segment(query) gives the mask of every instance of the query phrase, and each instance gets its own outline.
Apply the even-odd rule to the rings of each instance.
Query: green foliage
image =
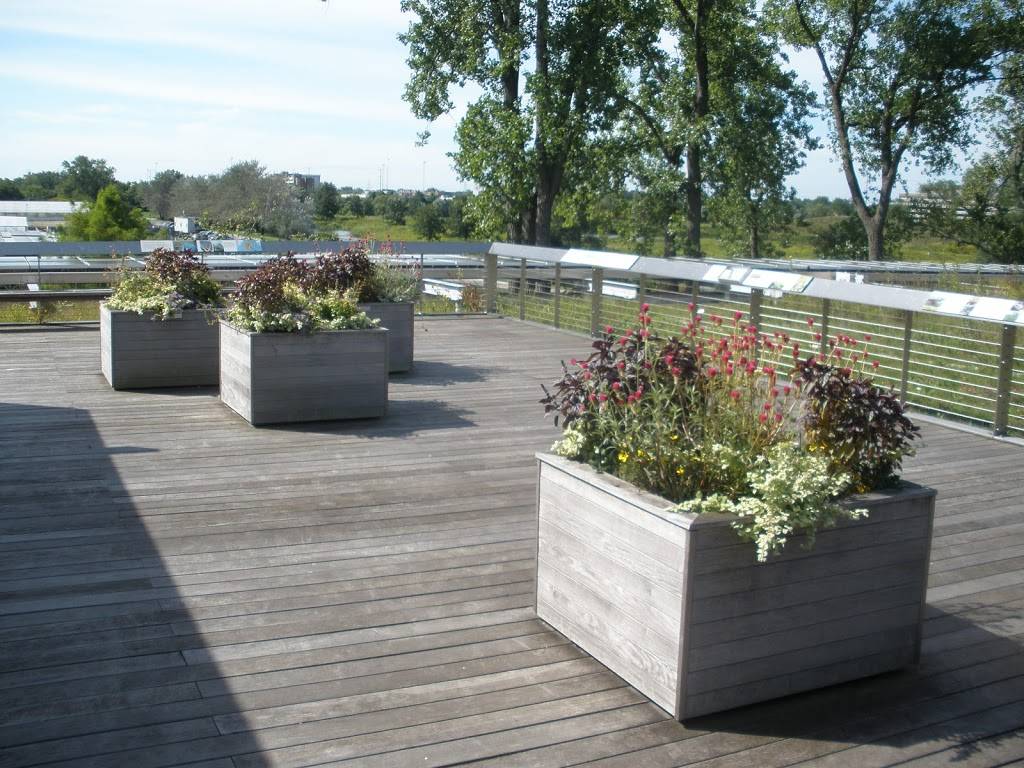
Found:
[[[23,200],[24,197],[18,184],[13,180],[5,178],[0,178],[0,200],[12,201]]]
[[[967,149],[973,140],[978,111],[975,87],[989,80],[1001,55],[1021,43],[1021,13],[1010,5],[988,0],[908,0],[770,0],[767,6],[792,44],[812,49],[820,61],[827,87],[835,147],[850,187],[852,201],[868,237],[870,259],[883,258],[885,228],[893,191],[905,161],[915,161],[934,174],[953,167],[957,152]],[[876,201],[866,199],[871,187],[878,191]]]
[[[378,261],[373,264],[370,276],[361,293],[361,300],[375,302],[415,302],[419,296],[421,289],[421,278],[418,268],[401,266],[387,261]]]
[[[342,256],[320,259],[312,265],[297,261],[288,255],[267,261],[237,282],[238,290],[234,303],[227,312],[228,321],[240,329],[257,332],[314,332],[318,330],[346,330],[372,328],[380,323],[358,310],[351,294],[359,289],[342,285],[351,275],[341,279],[342,273],[353,272],[342,261]]]
[[[915,434],[898,400],[842,367],[867,361],[866,349],[844,336],[831,357],[803,362],[799,345],[782,332],[769,336],[743,323],[738,311],[731,326],[713,315],[707,323],[693,311],[679,338],[659,339],[651,335],[649,307],[642,306],[639,326],[617,337],[611,326],[593,343],[594,352],[586,361],[573,361],[542,403],[562,421],[566,432],[554,451],[586,463],[678,504],[681,511],[736,513],[735,530],[756,543],[760,560],[779,550],[794,531],[808,534],[841,516],[858,514],[841,511],[834,501],[841,494],[869,483],[889,483]]]
[[[141,210],[130,205],[123,198],[117,185],[109,184],[100,191],[94,204],[69,215],[62,235],[63,239],[76,241],[137,240],[144,237],[148,228],[147,222]]]
[[[863,260],[868,258],[869,248],[868,238],[862,222],[856,214],[851,213],[835,221],[814,236],[812,241],[817,255],[827,259],[850,260]],[[896,206],[891,209],[888,223],[887,236],[884,242],[882,256],[888,260],[898,260],[901,255],[902,247],[914,234],[914,222],[910,212],[901,206]]]
[[[128,270],[122,271],[119,281],[107,303],[110,308],[143,314],[147,312],[153,313],[154,319],[168,320],[185,309],[212,309],[222,304],[219,287],[210,275],[208,268],[193,255],[157,250],[150,255],[143,271]]]
[[[675,508],[681,512],[708,514],[730,514],[739,518],[733,526],[741,538],[755,542],[758,560],[764,562],[773,554],[780,552],[791,535],[804,534],[811,546],[817,530],[833,526],[840,520],[866,517],[867,511],[863,509],[845,509],[834,501],[847,487],[849,477],[844,474],[831,472],[827,462],[802,450],[795,443],[785,442],[773,446],[767,454],[756,457],[748,474],[750,492],[737,497],[716,493],[704,498],[699,496],[681,503]]]
[[[63,162],[60,183],[57,192],[68,199],[77,200],[96,201],[100,191],[117,182],[114,175],[115,169],[109,166],[105,160],[98,159],[94,160],[80,154],[72,160]],[[111,238],[96,238],[100,239],[113,239]]]
[[[414,226],[418,234],[427,240],[437,240],[444,231],[444,221],[438,206],[431,203],[425,203],[417,207],[413,215]]]
[[[180,180],[184,178],[183,174],[173,169],[165,169],[156,174],[151,181],[139,183],[139,193],[145,207],[161,219],[170,219],[177,213],[173,207],[173,195],[175,187]]]
[[[314,194],[314,199],[313,203],[316,216],[327,219],[331,219],[336,216],[340,209],[340,201],[337,188],[335,185],[329,182],[324,182],[317,189]]]

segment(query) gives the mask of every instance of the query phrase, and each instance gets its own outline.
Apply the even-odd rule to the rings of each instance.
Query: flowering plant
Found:
[[[725,512],[738,516],[734,526],[742,537],[756,542],[759,560],[779,551],[793,532],[810,533],[843,517],[858,517],[864,511],[843,509],[835,501],[840,495],[893,481],[903,455],[909,453],[916,430],[903,413],[900,401],[864,378],[869,359],[866,346],[844,335],[832,341],[829,354],[801,357],[800,345],[783,333],[763,334],[736,313],[731,324],[716,316],[706,323],[691,305],[691,320],[676,337],[664,339],[652,335],[649,306],[644,304],[636,327],[618,336],[610,326],[593,343],[594,352],[584,361],[573,360],[542,402],[564,427],[563,438],[552,448],[558,454],[585,462],[676,503],[678,512]]]
[[[365,246],[362,242],[339,253],[320,255],[310,271],[306,285],[308,289],[319,291],[331,291],[347,294],[351,300],[358,302],[399,302],[414,301],[420,293],[420,275],[418,269],[399,266],[387,261],[372,261]]]
[[[121,273],[119,282],[106,303],[111,309],[153,314],[154,319],[166,320],[178,315],[183,309],[211,309],[221,305],[219,286],[210,275],[209,269],[193,255],[158,249],[149,256],[144,271],[125,270]]]
[[[323,330],[340,330],[372,328],[380,322],[357,310],[343,272],[337,263],[321,260],[310,264],[296,260],[289,254],[266,262],[237,282],[238,290],[234,303],[227,313],[228,320],[237,327],[254,332],[295,332]]]

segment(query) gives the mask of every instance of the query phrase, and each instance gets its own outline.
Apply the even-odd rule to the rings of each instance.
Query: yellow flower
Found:
[[[675,441],[677,441],[679,438],[678,434],[674,434],[670,436],[670,440]]]
[[[685,472],[684,467],[680,466],[676,468],[675,473],[678,476],[683,476]]]
[[[627,463],[629,456],[628,452],[620,451],[618,454],[618,459],[620,463]]]

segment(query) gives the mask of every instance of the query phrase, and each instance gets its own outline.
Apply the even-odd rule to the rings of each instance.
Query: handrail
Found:
[[[848,322],[870,329],[871,320],[837,317],[832,302],[838,302],[894,311],[902,318],[902,339],[894,335],[892,351],[902,351],[899,368],[891,367],[893,384],[898,384],[902,400],[947,402],[929,392],[952,393],[964,400],[962,416],[978,422],[980,407],[969,402],[992,403],[988,423],[996,436],[1024,430],[1012,423],[1022,418],[1013,410],[1024,410],[1022,385],[1014,380],[1014,364],[1017,357],[1017,325],[1024,325],[1024,304],[1004,299],[969,302],[977,298],[969,294],[921,290],[866,283],[842,282],[819,275],[769,269],[774,265],[748,261],[726,262],[691,259],[658,259],[633,254],[530,246],[493,242],[485,257],[485,300],[490,312],[499,310],[499,261],[504,260],[519,268],[508,275],[507,284],[519,302],[506,308],[523,319],[528,319],[527,293],[532,280],[536,296],[541,285],[551,307],[554,327],[561,327],[564,282],[575,277],[589,297],[589,309],[583,305],[575,308],[577,323],[581,314],[589,314],[589,331],[595,335],[602,326],[605,301],[661,303],[663,307],[676,306],[681,302],[704,303],[701,286],[714,286],[725,297],[714,300],[735,307],[743,304],[752,323],[759,326],[765,313],[764,298],[802,297],[818,302],[818,312],[807,312],[824,337],[828,337],[830,323],[837,328]],[[955,335],[958,320],[1000,328],[998,340],[981,342],[985,350],[970,349],[967,331]],[[635,298],[605,296],[608,273],[636,282]],[[944,357],[915,348],[922,344],[937,345],[920,340],[922,334],[948,340],[943,349],[953,354]],[[678,287],[664,291],[650,282],[651,278],[691,284],[688,296]],[[914,326],[921,316],[944,323],[941,334]],[[994,372],[983,376],[996,386],[979,384],[975,364]],[[547,270],[527,270],[529,264],[553,267],[553,279]],[[817,345],[804,327],[806,347]],[[880,329],[898,329],[885,321],[876,323]],[[786,319],[770,315],[775,328]],[[986,355],[983,364],[971,358]]]

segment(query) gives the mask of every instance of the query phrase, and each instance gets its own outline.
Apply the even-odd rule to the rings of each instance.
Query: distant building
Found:
[[[41,229],[29,227],[27,216],[0,215],[0,242],[40,242],[54,237]]]
[[[68,215],[82,207],[83,203],[59,201],[0,201],[0,217],[7,217],[14,216],[26,218],[26,227],[46,230],[63,225]]]
[[[320,175],[293,173],[284,173],[286,183],[293,185],[307,192],[313,192],[321,183],[321,179]]]

